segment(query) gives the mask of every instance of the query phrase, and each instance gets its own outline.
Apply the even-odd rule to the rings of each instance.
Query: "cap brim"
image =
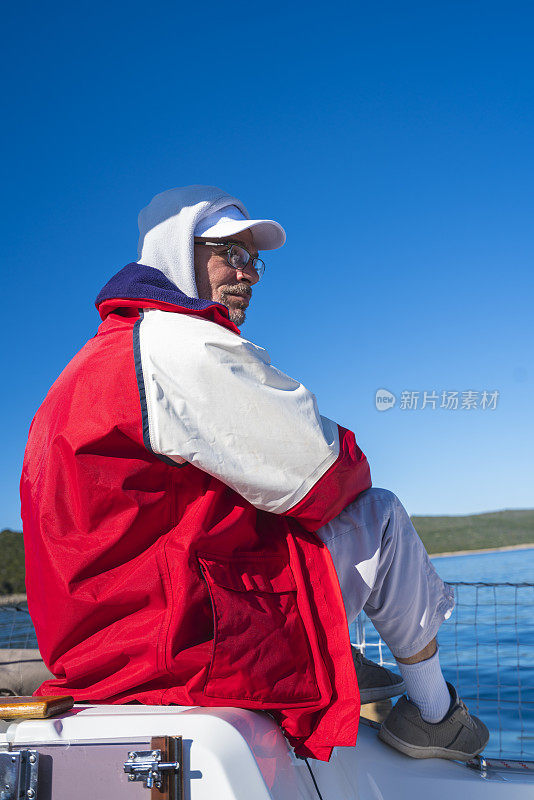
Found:
[[[214,225],[203,232],[200,238],[227,238],[242,232],[251,228],[253,234],[254,242],[258,250],[272,250],[280,248],[285,242],[286,238],[285,232],[281,225],[273,220],[235,220],[226,218],[220,220]]]

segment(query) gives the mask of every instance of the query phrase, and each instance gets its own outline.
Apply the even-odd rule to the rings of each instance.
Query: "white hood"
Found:
[[[246,218],[251,219],[249,213],[240,201],[216,187],[200,185],[194,185],[168,190],[156,195],[146,207],[139,212],[138,221],[140,234],[138,246],[138,262],[159,270],[183,292],[190,297],[198,297],[195,279],[194,262],[194,231],[200,220],[229,205],[236,206]]]

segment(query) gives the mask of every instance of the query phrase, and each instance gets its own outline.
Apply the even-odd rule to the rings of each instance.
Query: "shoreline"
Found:
[[[27,598],[27,594],[14,594],[12,595],[0,595],[0,606],[3,605],[15,604],[17,603],[26,602]]]
[[[454,556],[458,556],[480,554],[496,552],[501,552],[519,550],[530,549],[534,548],[534,542],[507,546],[468,550],[462,550],[428,554],[430,558],[437,558]]]

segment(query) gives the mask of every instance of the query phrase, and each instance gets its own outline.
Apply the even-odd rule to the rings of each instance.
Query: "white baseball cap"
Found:
[[[203,219],[198,223],[194,231],[194,236],[204,238],[227,238],[248,229],[252,229],[254,242],[258,250],[272,250],[280,248],[286,240],[286,233],[280,224],[272,220],[255,220],[247,219],[235,205],[229,205]]]

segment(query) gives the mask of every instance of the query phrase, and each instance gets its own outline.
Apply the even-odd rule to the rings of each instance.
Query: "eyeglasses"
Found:
[[[265,264],[263,260],[258,257],[253,257],[245,247],[241,244],[228,242],[228,243],[201,241],[195,241],[195,244],[210,246],[219,248],[223,248],[223,252],[226,252],[226,262],[237,271],[244,271],[251,268],[256,272],[259,281],[263,275],[265,270]]]

